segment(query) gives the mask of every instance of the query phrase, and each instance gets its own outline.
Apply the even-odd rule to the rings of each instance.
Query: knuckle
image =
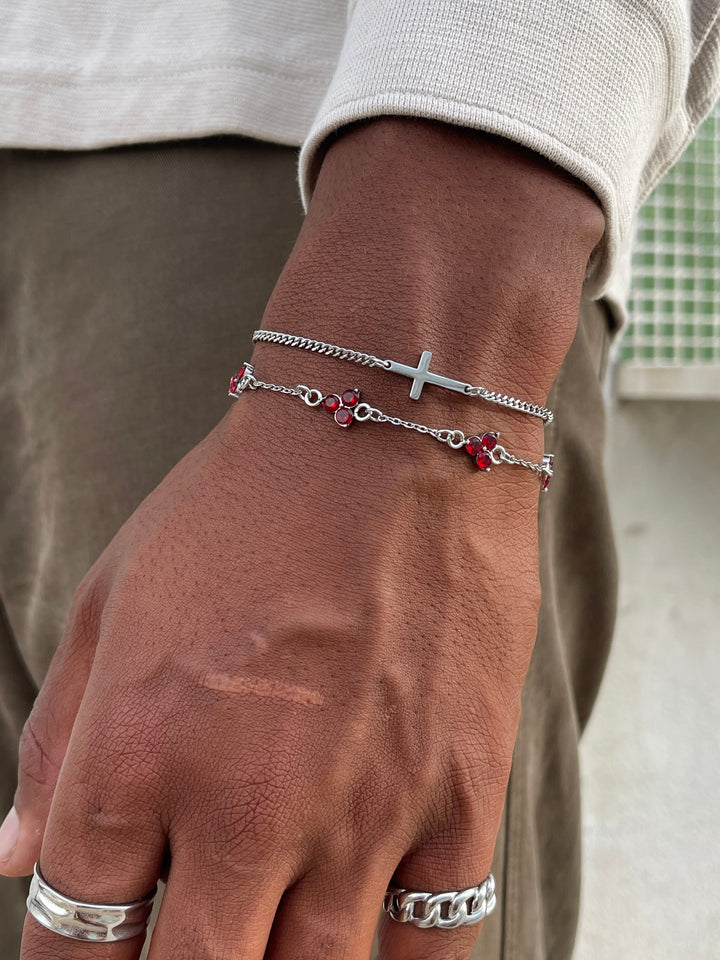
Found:
[[[51,842],[47,852],[52,861],[66,865],[77,862],[77,858],[85,854],[100,840],[107,855],[112,850],[115,857],[124,858],[154,842],[154,838],[162,832],[162,810],[154,772],[141,756],[127,757],[109,751],[100,756],[83,752],[72,757],[71,773],[62,785],[62,802],[53,807],[51,818]]]
[[[479,746],[472,741],[458,739],[447,761],[442,788],[435,793],[431,803],[429,828],[432,835],[439,832],[452,839],[454,848],[467,846],[467,850],[474,850],[480,837],[484,842],[490,834],[494,835],[502,811],[512,760],[512,754],[503,750],[489,749],[484,745]]]
[[[68,776],[63,782],[64,802],[58,810],[66,829],[75,830],[82,819],[83,829],[111,840],[131,837],[135,824],[155,817],[148,812],[159,808],[158,798],[163,790],[155,747],[137,717],[123,713],[122,705],[110,702],[100,715],[96,712],[85,717],[80,725],[67,758]]]
[[[85,836],[102,837],[105,843],[117,843],[124,844],[131,836],[136,837],[137,829],[137,807],[129,801],[127,795],[113,782],[111,790],[108,784],[95,785],[87,791],[82,819],[82,829]]]

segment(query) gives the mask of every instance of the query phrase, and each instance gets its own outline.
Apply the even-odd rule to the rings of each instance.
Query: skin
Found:
[[[38,857],[49,883],[79,900],[121,902],[140,897],[165,870],[169,880],[150,954],[152,960],[242,958],[246,960],[367,960],[384,891],[391,880],[418,890],[462,889],[487,876],[499,826],[539,606],[537,535],[538,477],[507,464],[480,474],[465,454],[391,425],[357,424],[342,432],[325,412],[268,392],[241,396],[215,430],[177,465],[122,528],[78,588],[67,629],[22,737],[17,805],[21,833],[15,850],[0,868],[7,875],[27,874]],[[304,227],[267,306],[262,324],[416,363],[422,348],[433,350],[432,369],[544,403],[574,333],[587,259],[604,231],[599,203],[583,184],[539,156],[501,138],[422,120],[386,117],[345,128],[329,145]],[[541,422],[429,386],[414,403],[405,378],[262,343],[252,355],[258,377],[290,385],[303,382],[329,392],[360,385],[365,400],[399,416],[472,432],[495,428],[510,451],[539,460],[544,448]],[[454,960],[468,956],[481,927],[423,931],[382,919],[379,944],[382,960]],[[27,919],[22,960],[138,958],[142,938],[109,947],[62,939]]]

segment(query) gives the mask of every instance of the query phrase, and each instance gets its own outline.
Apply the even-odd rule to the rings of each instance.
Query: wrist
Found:
[[[431,350],[433,372],[543,404],[575,332],[586,262],[605,225],[598,204],[584,185],[532,152],[500,138],[435,123],[404,118],[385,118],[346,130],[327,152],[306,222],[264,314],[262,327],[332,343],[415,366],[422,350]],[[359,386],[366,402],[394,416],[435,427],[461,430],[467,435],[499,430],[502,444],[517,455],[538,463],[543,457],[543,424],[534,418],[431,385],[424,387],[420,403],[409,399],[410,380],[386,371],[279,345],[259,343],[251,356],[260,378],[294,387],[300,382],[328,394]],[[418,463],[453,469],[449,450],[392,426],[359,426],[367,452],[418,446]],[[301,405],[291,413],[288,402],[275,397],[267,406],[281,407],[302,432],[307,420],[307,439],[334,429]],[[486,493],[508,482],[525,487],[539,479],[516,467],[495,468]]]
[[[585,186],[538,155],[501,138],[436,123],[405,118],[383,118],[347,129],[328,149],[304,227],[271,300],[264,325],[415,362],[407,351],[433,350],[435,364],[449,374],[521,396],[533,391],[539,403],[545,397],[574,333],[587,259],[602,234],[603,218],[598,205]]]
[[[391,491],[399,484],[410,497],[413,490],[433,490],[442,500],[455,499],[463,487],[486,504],[493,500],[493,492],[502,491],[503,498],[535,495],[552,473],[552,464],[543,462],[543,442],[541,421],[531,431],[514,423],[505,436],[496,417],[491,427],[471,401],[465,404],[465,421],[472,421],[470,428],[456,420],[442,420],[432,417],[437,404],[421,405],[419,417],[410,419],[373,405],[372,392],[357,388],[316,386],[323,381],[306,378],[314,386],[293,384],[289,377],[280,383],[246,363],[230,383],[230,391],[238,400],[231,422],[243,433],[273,437],[271,459],[305,471],[314,497],[318,477],[331,478],[338,490],[353,491],[353,498],[360,495],[359,479],[364,470],[369,490],[395,499]],[[343,485],[340,478],[351,464],[352,483]],[[525,449],[515,446],[519,438],[525,438]],[[476,480],[478,469],[487,477],[483,482]],[[310,354],[311,362],[330,358]],[[492,481],[486,475],[493,471]]]

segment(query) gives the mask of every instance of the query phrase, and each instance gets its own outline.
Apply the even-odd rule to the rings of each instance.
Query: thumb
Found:
[[[0,828],[0,874],[8,876],[23,876],[32,873],[34,863],[38,860],[46,824],[58,777],[73,727],[85,690],[93,662],[102,601],[96,586],[89,587],[81,586],[74,599],[67,629],[20,737],[18,782],[14,804]]]

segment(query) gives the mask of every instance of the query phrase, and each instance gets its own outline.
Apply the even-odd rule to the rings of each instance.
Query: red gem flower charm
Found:
[[[247,371],[248,364],[244,364],[238,371],[238,372],[231,377],[229,385],[229,393],[234,396],[240,384]]]
[[[496,432],[486,432],[482,437],[472,436],[467,439],[465,446],[467,453],[474,457],[477,467],[484,471],[489,471],[493,462],[490,453],[497,445],[499,434]]]
[[[353,409],[360,402],[360,391],[356,388],[346,390],[339,396],[336,394],[330,394],[323,398],[322,403],[325,410],[334,414],[335,421],[342,427],[348,427],[354,418]]]

